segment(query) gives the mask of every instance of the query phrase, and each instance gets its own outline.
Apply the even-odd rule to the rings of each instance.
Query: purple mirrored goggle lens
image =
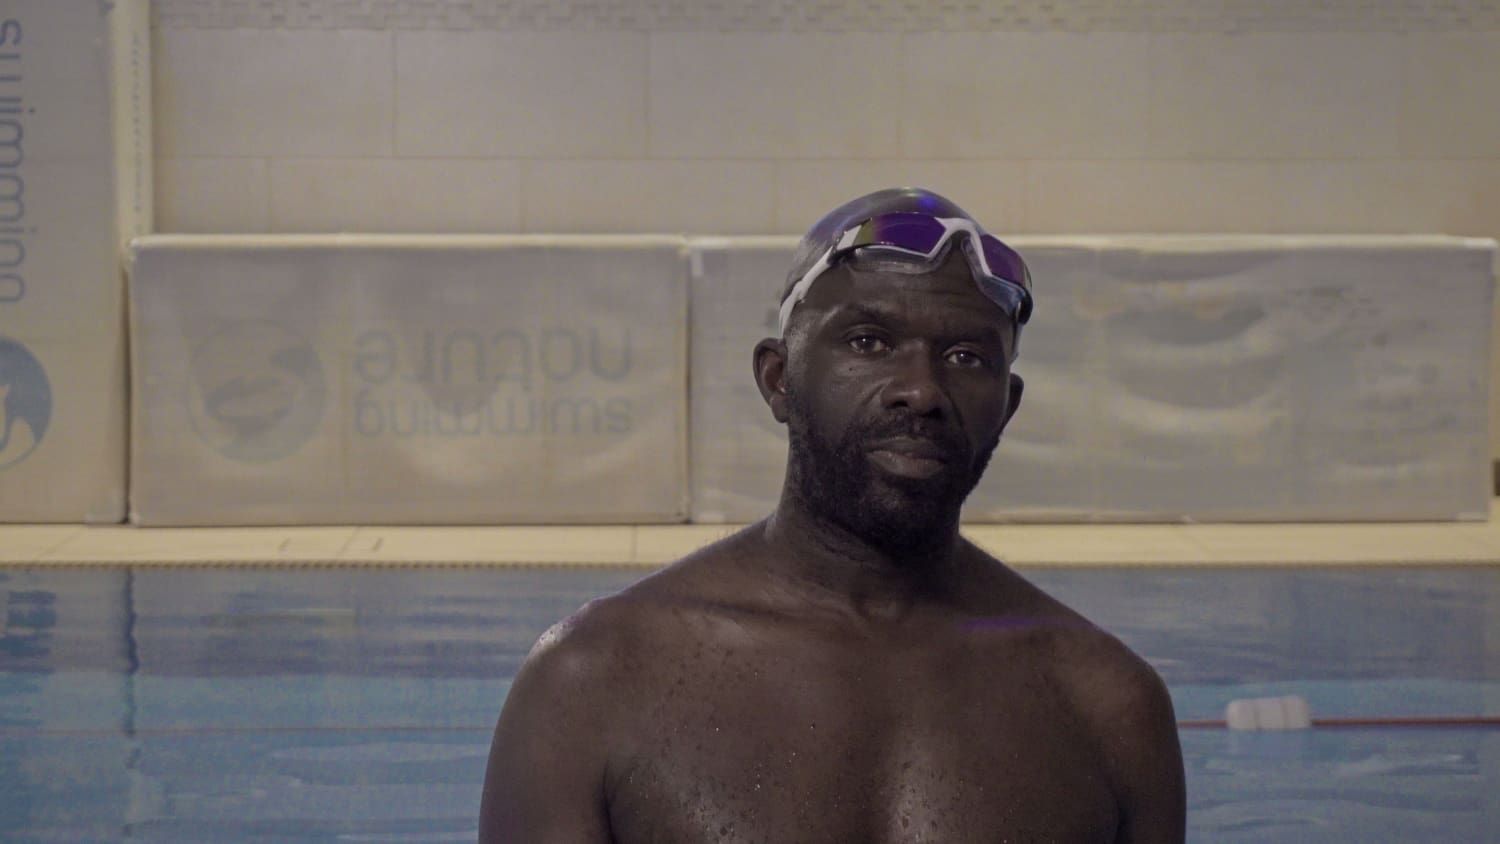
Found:
[[[967,233],[964,229],[951,229],[941,219],[923,214],[898,212],[875,217],[863,223],[849,247],[884,246],[933,257],[950,232]],[[979,285],[986,296],[1008,310],[1020,324],[1026,323],[1031,313],[1030,276],[1026,264],[1019,254],[991,235],[981,234],[979,241],[990,278],[982,279]],[[965,245],[971,250],[974,245],[970,242]]]

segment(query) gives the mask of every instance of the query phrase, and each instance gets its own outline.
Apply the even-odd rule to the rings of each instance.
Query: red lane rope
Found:
[[[212,726],[123,729],[117,728],[0,728],[0,738],[27,737],[97,737],[119,735],[142,736],[173,736],[267,734],[417,732],[462,733],[490,733],[493,726],[370,725],[366,726],[272,726],[220,727]],[[1313,727],[1344,728],[1458,727],[1481,728],[1500,727],[1500,716],[1417,716],[1413,717],[1329,717],[1312,719]],[[1179,720],[1178,729],[1227,729],[1227,722],[1221,719]],[[1259,732],[1276,730],[1255,730]]]

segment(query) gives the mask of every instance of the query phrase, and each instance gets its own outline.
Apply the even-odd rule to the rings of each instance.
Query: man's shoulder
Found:
[[[1093,737],[1117,785],[1133,778],[1145,768],[1152,770],[1178,757],[1174,707],[1166,685],[1150,663],[1113,635],[1083,620],[1079,624],[1068,626],[1068,633],[1057,638],[1048,670],[1068,702],[1068,707],[1089,735]]]
[[[1127,840],[1183,841],[1183,771],[1173,704],[1166,685],[1152,665],[1127,644],[1003,566],[996,591],[1010,595],[1000,630],[1023,636],[1029,645],[1025,652],[1069,718],[1097,754],[1101,768],[1119,801]]]
[[[1147,824],[1140,829],[1175,830],[1162,840],[1181,840],[1182,764],[1173,703],[1165,682],[1149,662],[1116,637],[1080,618],[1080,623],[1067,626],[1067,633],[1056,638],[1048,670],[1067,701],[1067,707],[1095,746],[1107,776],[1133,824]]]
[[[1164,706],[1171,709],[1165,685],[1156,670],[1143,658],[1114,636],[1086,622],[1075,630],[1061,650],[1058,668],[1080,706],[1099,720],[1110,723],[1147,716]]]
[[[601,681],[622,673],[639,672],[644,668],[643,660],[660,656],[664,647],[681,640],[686,625],[713,606],[719,594],[723,592],[730,559],[740,553],[737,537],[730,537],[691,554],[612,595],[594,599],[543,633],[527,658],[526,667],[534,673],[563,675],[557,679]]]
[[[1035,654],[1054,683],[1078,713],[1091,723],[1108,722],[1118,718],[1131,718],[1171,709],[1165,686],[1155,669],[1122,641],[995,559],[985,556],[991,567],[997,604],[1015,623],[1005,627],[1029,631]]]
[[[760,534],[762,526],[757,523],[698,549],[634,584],[620,595],[628,609],[649,623],[669,616],[679,618],[712,610],[734,601],[734,597],[745,588],[759,583],[757,554],[763,550]]]
[[[592,600],[544,632],[533,646],[517,676],[517,684],[548,689],[587,689],[609,680],[614,674],[621,655],[630,650],[631,613],[625,610],[618,595]]]

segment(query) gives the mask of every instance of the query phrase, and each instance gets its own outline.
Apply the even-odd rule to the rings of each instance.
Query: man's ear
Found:
[[[755,346],[753,361],[755,379],[763,398],[771,410],[774,418],[781,423],[786,423],[787,417],[785,382],[786,374],[786,345],[784,341],[766,337]]]
[[[1009,401],[1005,419],[1002,425],[1002,430],[1007,426],[1020,406],[1024,390],[1024,379],[1016,373],[1009,373]]]

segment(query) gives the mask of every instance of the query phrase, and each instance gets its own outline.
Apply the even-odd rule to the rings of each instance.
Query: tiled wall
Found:
[[[920,183],[948,193],[1000,232],[1428,232],[1500,237],[1500,2],[1491,0],[475,0],[156,0],[157,228],[172,232],[311,232],[315,231],[796,233],[843,198],[890,183]]]
[[[159,226],[163,231],[574,231],[799,232],[830,204],[878,184],[915,181],[949,192],[996,229],[1019,232],[1153,231],[1434,232],[1500,236],[1500,4],[1490,0],[823,0],[156,0]]]

